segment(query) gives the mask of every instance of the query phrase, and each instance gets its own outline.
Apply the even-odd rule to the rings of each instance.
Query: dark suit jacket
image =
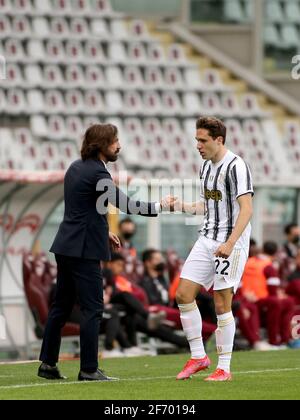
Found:
[[[71,257],[103,261],[108,261],[110,257],[109,234],[109,227],[107,219],[107,209],[109,202],[124,213],[139,215],[150,217],[156,217],[158,214],[154,203],[135,202],[127,197],[122,191],[117,188],[112,179],[103,162],[92,159],[85,161],[79,160],[74,162],[66,173],[64,188],[65,212],[63,221],[50,251],[56,254]],[[105,207],[105,214],[103,210],[103,202]],[[101,203],[100,204],[97,211],[97,203]],[[101,207],[101,214],[98,214]]]

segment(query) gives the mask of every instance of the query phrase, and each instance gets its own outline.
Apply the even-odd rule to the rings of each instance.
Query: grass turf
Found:
[[[192,380],[177,383],[174,379],[187,360],[189,356],[165,356],[130,359],[121,359],[107,360],[100,363],[109,375],[119,377],[122,381],[111,383],[76,383],[78,372],[78,362],[65,362],[60,364],[60,368],[63,374],[70,378],[64,384],[44,381],[35,376],[39,364],[0,365],[0,400],[28,400],[58,400],[62,399],[73,400],[232,400],[240,399],[245,400],[277,400],[300,399],[300,352],[295,350],[265,353],[249,352],[234,353],[232,368],[234,379],[233,383],[207,383],[203,381],[207,373],[195,376]],[[214,369],[216,362],[216,357],[212,357]]]

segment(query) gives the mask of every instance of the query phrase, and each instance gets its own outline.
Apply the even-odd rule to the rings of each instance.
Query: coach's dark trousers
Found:
[[[100,264],[98,261],[73,258],[56,255],[57,266],[58,270],[57,281],[57,291],[55,300],[50,312],[45,332],[40,358],[41,361],[51,366],[56,365],[59,359],[59,355],[61,343],[61,331],[68,320],[72,311],[75,302],[78,301],[81,311],[80,333],[81,355],[81,370],[88,373],[96,371],[98,367],[98,340],[100,324],[103,313],[103,282]]]

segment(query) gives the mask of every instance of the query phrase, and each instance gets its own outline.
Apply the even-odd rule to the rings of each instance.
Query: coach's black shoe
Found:
[[[43,363],[40,367],[38,371],[38,376],[41,378],[49,380],[66,380],[67,378],[61,375],[61,374],[58,368],[49,366],[47,364]]]
[[[78,378],[79,381],[117,381],[120,379],[116,378],[108,377],[102,370],[98,369],[96,372],[92,373],[86,373],[82,371],[80,371]]]

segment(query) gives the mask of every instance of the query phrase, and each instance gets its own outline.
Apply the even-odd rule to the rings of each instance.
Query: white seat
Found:
[[[165,86],[164,79],[162,73],[162,71],[157,67],[147,67],[145,73],[145,83],[148,89],[159,89],[164,87]]]
[[[149,61],[147,55],[146,50],[143,44],[138,42],[132,42],[134,43],[130,43],[128,49],[128,55],[129,59],[133,61],[135,63],[140,63],[144,64],[148,62],[149,64]]]
[[[65,81],[61,71],[59,67],[55,65],[46,65],[44,69],[44,86],[47,88],[54,88],[61,87],[65,86]]]
[[[188,69],[184,69],[184,79],[188,87],[189,88],[195,90],[203,90],[205,85],[202,81],[201,79],[199,70],[195,68],[186,68]]]
[[[126,92],[124,96],[124,111],[125,109],[127,115],[136,115],[140,113],[144,110],[144,105],[141,98],[140,94],[135,91],[129,91],[131,92]]]
[[[52,0],[53,9],[52,10],[52,15],[69,16],[73,15],[72,14],[72,9],[70,0]]]
[[[65,82],[68,87],[68,88],[72,88],[81,87],[85,86],[85,77],[83,71],[81,67],[77,65],[72,65],[67,67],[65,71]]]
[[[3,15],[8,15],[12,13],[13,11],[13,9],[12,4],[10,0],[1,0],[0,3],[0,14]]]
[[[38,65],[26,65],[24,69],[24,74],[27,86],[32,87],[39,87],[44,85],[44,83],[42,71],[40,66]]]
[[[266,0],[265,5],[266,10],[265,10],[268,22],[279,23],[283,22],[284,17],[283,8],[282,10],[281,4],[279,0]]]
[[[228,90],[228,89],[222,80],[220,76],[220,74],[218,70],[212,69],[205,69],[203,73],[203,82],[206,87],[214,91],[221,91]]]
[[[105,88],[107,82],[104,76],[103,72],[101,68],[97,66],[88,66],[85,71],[85,87],[90,88]]]
[[[166,56],[165,51],[162,45],[157,43],[150,43],[148,47],[148,57],[150,62],[154,65],[159,64],[163,65],[166,64]]]
[[[78,18],[80,17],[71,20],[70,28],[72,35],[73,36],[77,39],[81,39],[83,40],[88,38],[91,36],[89,28],[87,22],[84,18]]]
[[[91,0],[92,12],[95,12],[103,16],[112,17],[114,14],[112,10],[111,4],[110,4],[109,0]]]
[[[83,96],[81,92],[77,90],[70,90],[66,92],[65,97],[65,102],[67,107],[66,109],[68,114],[72,114],[75,115],[83,112],[84,108],[84,103]]]
[[[32,26],[34,35],[36,38],[47,39],[52,35],[49,24],[48,20],[44,17],[36,17],[32,19]]]
[[[225,112],[225,115],[224,115],[223,110],[221,106],[219,96],[215,93],[204,93],[202,96],[202,103],[205,111],[204,112],[208,115],[213,115],[211,116],[219,115],[226,116],[227,116]]]
[[[0,39],[5,39],[10,36],[12,35],[12,30],[10,21],[7,16],[3,15],[0,15]]]
[[[45,58],[45,61],[50,63],[58,63],[65,62],[65,52],[64,47],[61,41],[57,40],[51,40],[47,42],[46,46],[46,50],[47,58]]]
[[[48,125],[49,135],[50,138],[56,141],[62,140],[66,138],[66,131],[65,122],[63,118],[55,115],[56,116],[51,116],[48,121]]]
[[[300,11],[300,5],[298,1],[292,1],[288,0],[290,1],[285,1],[284,4],[285,13],[286,17],[289,22],[297,23],[298,24],[299,23]]]
[[[149,32],[146,24],[145,21],[141,20],[135,20],[130,23],[130,33],[132,37],[141,41],[150,41],[151,39],[150,34]]]
[[[112,88],[120,88],[124,86],[124,81],[122,72],[120,67],[114,66],[109,66],[108,68],[107,66],[105,73],[105,77],[109,87]]]
[[[225,19],[230,22],[239,23],[245,22],[247,20],[246,17],[245,11],[240,1],[241,0],[229,0],[231,1],[226,1],[222,4],[224,4],[224,11]]]
[[[224,115],[228,115],[228,117],[240,116],[241,112],[240,105],[237,95],[234,93],[223,93],[221,97],[222,110],[223,114]]]
[[[14,37],[17,37],[22,39],[31,37],[32,35],[32,31],[30,23],[27,17],[23,16],[17,16],[12,19],[12,32]]]
[[[19,89],[9,89],[7,92],[6,97],[7,105],[6,103],[8,113],[11,114],[16,115],[29,112],[28,111],[28,106],[25,98],[24,91]]]
[[[107,113],[113,115],[117,115],[123,113],[124,110],[123,101],[122,97],[120,93],[115,91],[109,91],[109,92],[105,94],[106,112]]]
[[[167,56],[168,60],[172,63],[172,65],[176,64],[181,65],[185,65],[190,64],[187,59],[183,46],[180,44],[172,44],[168,49]]]
[[[174,118],[167,118],[163,120],[162,125],[163,129],[167,136],[171,135],[172,136],[178,133],[182,134],[182,128],[178,119]]]
[[[66,108],[66,107],[63,96],[61,92],[57,90],[50,90],[45,93],[44,99],[45,103],[45,112],[48,114],[59,114],[64,112]]]
[[[93,115],[102,113],[106,110],[105,109],[102,96],[98,91],[92,90],[91,91],[87,91],[84,95],[84,101],[85,107],[84,112],[88,115]]]
[[[294,48],[298,50],[299,48],[299,33],[296,25],[294,24],[287,24],[282,26],[282,33],[283,47],[287,48],[288,49],[292,49]]]
[[[110,26],[111,28],[112,39],[120,41],[124,41],[129,39],[130,35],[128,29],[124,20],[122,19],[112,19],[111,22]]]
[[[167,92],[162,94],[163,115],[182,115],[182,105],[179,97],[177,93],[173,92]]]
[[[44,98],[42,93],[40,90],[34,89],[36,90],[30,90],[27,94],[27,99],[29,107],[30,114],[43,114],[45,111],[45,107]]]
[[[186,87],[183,81],[182,75],[179,69],[177,68],[167,68],[165,72],[165,80],[167,87],[172,89],[179,90]]]
[[[84,132],[86,130],[93,125],[101,123],[101,120],[96,116],[89,115],[89,116],[84,118],[83,121]],[[82,147],[81,146],[82,141],[80,139],[80,145],[78,146]]]
[[[264,26],[264,37],[265,43],[267,47],[280,48],[282,47],[282,41],[278,30],[276,26],[272,24],[271,24]]]
[[[66,118],[66,135],[68,139],[78,141],[82,138],[84,133],[84,129],[82,121],[78,116],[71,116]]]
[[[23,87],[24,85],[24,81],[21,69],[18,65],[14,64],[7,64],[6,69],[6,73],[5,86],[10,87]]]
[[[76,16],[84,16],[88,17],[93,15],[92,14],[91,5],[89,0],[72,0],[72,14]]]
[[[145,118],[144,124],[143,124],[145,132],[150,134],[151,132],[151,135],[157,135],[162,134],[162,127],[160,122],[159,119],[155,118],[147,118],[146,120]]]
[[[73,41],[67,41],[65,49],[66,51],[66,56],[68,61],[71,62],[76,63],[80,63],[84,62],[84,55],[82,46],[80,42],[75,40],[71,40]]]
[[[266,116],[266,114],[261,108],[258,102],[257,97],[255,94],[243,94],[240,100],[241,104],[241,108],[247,117],[261,117]]]
[[[126,63],[130,61],[128,56],[124,45],[120,42],[110,42],[108,46],[108,57],[111,62],[116,64],[121,63]]]
[[[141,71],[138,67],[132,66],[128,67],[125,67],[124,74],[125,87],[127,87],[127,86],[131,89],[138,88],[142,88],[146,85],[145,84]]]
[[[33,10],[32,5],[30,0],[13,0],[13,6],[14,14],[19,15],[26,15],[28,16],[32,14],[33,12]]]
[[[183,108],[185,115],[190,116],[196,116],[198,117],[203,111],[203,107],[201,103],[200,96],[196,93],[194,93],[190,92],[192,93],[187,93],[183,94]]]
[[[63,17],[55,17],[50,20],[50,25],[51,37],[64,40],[70,38],[70,37],[72,33],[72,39],[74,35],[75,35],[72,30],[70,30],[67,20]]]
[[[93,36],[97,37],[102,40],[110,40],[113,38],[112,37],[107,24],[105,20],[103,19],[93,19],[91,22],[91,32]]]
[[[79,153],[77,148],[75,144],[72,142],[62,142],[60,143],[59,144],[59,149],[60,155],[61,157],[69,162],[72,162],[79,158]]]
[[[104,65],[107,61],[107,59],[104,53],[101,43],[98,41],[86,41],[84,44],[84,53],[85,51],[84,61],[85,63],[95,65],[95,64],[99,64]]]
[[[33,2],[33,6],[35,13],[39,15],[46,16],[46,15],[51,16],[53,12],[53,6],[51,2],[51,0],[42,0],[44,1],[36,0],[32,0]]]
[[[32,134],[36,137],[41,138],[46,138],[48,134],[48,131],[47,122],[44,116],[31,116],[30,121],[30,125]]]
[[[24,49],[21,42],[19,40],[13,39],[9,39],[5,41],[4,46],[4,55],[6,58],[7,62],[22,62],[22,64],[25,60],[25,54]]]
[[[37,40],[30,40],[28,43],[28,54],[31,60],[35,62],[44,62],[46,59],[46,54],[43,43],[41,41]]]
[[[14,136],[17,143],[24,146],[28,146],[34,144],[34,141],[32,135],[31,130],[26,128],[18,128],[14,130]]]
[[[143,96],[143,101],[145,105],[144,108],[143,113],[146,115],[160,115],[162,114],[164,110],[161,99],[158,93],[156,92],[148,92],[150,93],[145,93]]]
[[[141,119],[137,118],[126,118],[124,121],[124,129],[127,135],[135,134],[137,133],[141,134],[144,132],[144,128],[142,124]]]

